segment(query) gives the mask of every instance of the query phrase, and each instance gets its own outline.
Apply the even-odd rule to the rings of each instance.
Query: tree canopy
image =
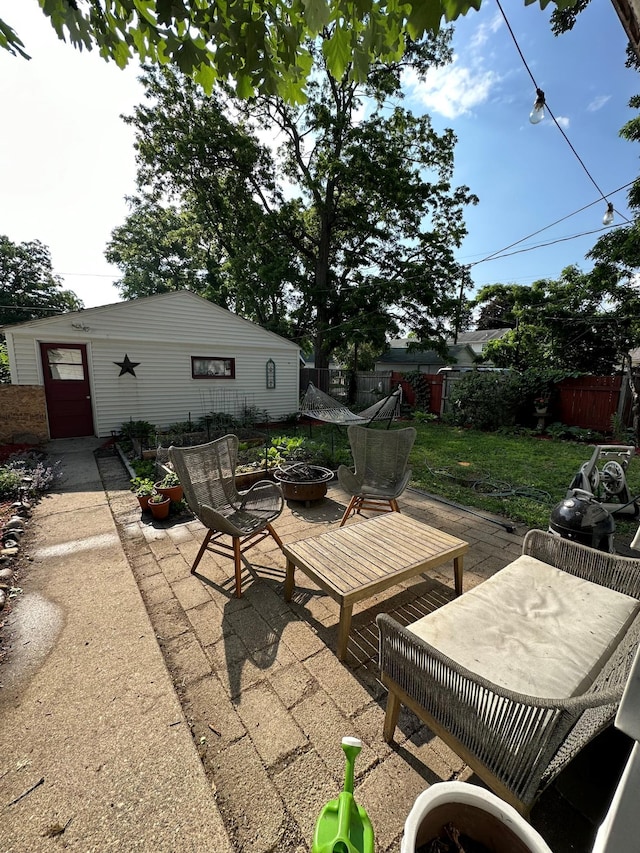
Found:
[[[147,98],[129,119],[136,131],[139,194],[128,222],[113,232],[107,256],[124,270],[121,289],[127,297],[149,292],[149,287],[189,287],[276,332],[313,345],[317,367],[326,366],[334,349],[359,337],[382,348],[386,334],[402,324],[436,346],[444,346],[446,321],[455,314],[461,269],[452,255],[466,233],[463,217],[464,206],[477,201],[467,188],[451,186],[455,137],[451,131],[435,133],[428,116],[417,117],[402,106],[400,80],[403,68],[410,64],[419,74],[450,59],[449,30],[407,48],[402,63],[376,64],[363,84],[358,84],[345,73],[339,81],[330,74],[321,45],[310,46],[314,64],[306,105],[292,106],[278,96],[261,96],[244,102],[218,86],[210,97],[188,77],[166,69],[148,68],[144,76]],[[188,227],[193,252],[180,260],[183,279],[174,276],[176,253],[169,246],[174,230],[162,233],[167,217]]]
[[[53,273],[49,248],[38,240],[14,244],[6,235],[0,235],[0,326],[13,324],[57,314],[81,309],[84,305],[72,291],[62,289],[62,279]]]
[[[481,5],[481,0],[303,0],[236,0],[232,3],[207,0],[37,0],[59,37],[79,49],[98,49],[101,56],[123,68],[136,55],[142,62],[169,64],[197,80],[210,93],[215,81],[235,80],[238,95],[242,97],[258,92],[281,95],[291,102],[301,101],[313,64],[308,42],[326,33],[322,48],[328,68],[337,80],[347,71],[353,80],[363,82],[373,60],[396,61],[402,56],[408,39],[417,40],[427,33],[438,33],[442,22],[450,22]],[[0,19],[0,47],[28,59],[26,44],[7,22]],[[576,0],[552,0],[559,9],[572,5]],[[543,10],[550,0],[537,0]],[[526,6],[536,0],[524,0]]]
[[[477,296],[478,303],[493,310],[497,304],[505,308],[502,317],[510,319],[513,329],[500,339],[488,342],[484,355],[498,366],[526,370],[546,369],[559,375],[577,373],[607,375],[620,369],[625,355],[640,342],[640,298],[632,281],[597,266],[590,273],[585,273],[575,266],[565,268],[558,280],[542,279],[529,286],[513,285],[491,285],[482,289]]]

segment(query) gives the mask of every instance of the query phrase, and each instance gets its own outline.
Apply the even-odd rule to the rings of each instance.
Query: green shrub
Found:
[[[516,374],[490,372],[470,371],[457,380],[451,391],[449,400],[452,408],[446,413],[445,420],[455,425],[488,431],[494,431],[502,427],[513,425],[516,421],[516,416],[521,404],[522,394],[521,378]]]
[[[122,424],[119,431],[121,436],[125,439],[129,440],[136,439],[139,441],[144,441],[150,438],[156,431],[156,427],[149,422],[142,420],[129,420]]]
[[[421,411],[414,411],[412,416],[414,420],[418,423],[434,422],[438,420],[438,416],[434,413]]]
[[[153,479],[142,477],[136,477],[130,480],[133,492],[134,491],[137,496],[142,496],[153,495],[155,488]]]
[[[0,468],[0,499],[6,500],[15,498],[18,496],[18,492],[21,481],[21,474],[16,471],[4,468]]]
[[[425,375],[418,371],[405,373],[402,378],[410,385],[414,392],[415,396],[414,408],[428,412],[430,407],[431,390]]]

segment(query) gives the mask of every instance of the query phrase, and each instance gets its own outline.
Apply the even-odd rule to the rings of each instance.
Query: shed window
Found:
[[[196,379],[219,378],[235,378],[235,359],[229,358],[191,357],[192,369],[192,378]]]
[[[82,352],[78,349],[56,348],[58,349],[48,349],[47,355],[50,378],[57,380],[84,380],[84,372],[82,362]]]

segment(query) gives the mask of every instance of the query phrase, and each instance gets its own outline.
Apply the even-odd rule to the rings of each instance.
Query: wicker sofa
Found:
[[[383,734],[389,743],[393,738],[401,705],[409,707],[439,736],[502,798],[527,817],[538,796],[578,751],[614,719],[640,638],[640,560],[599,552],[540,530],[527,533],[521,556],[482,584],[405,628],[385,614],[379,615],[381,678],[389,692]]]

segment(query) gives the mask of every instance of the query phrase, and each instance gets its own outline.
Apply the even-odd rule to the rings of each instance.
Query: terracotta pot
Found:
[[[155,519],[163,519],[168,516],[171,502],[168,496],[165,500],[159,503],[149,502],[148,507],[151,511]]]
[[[161,487],[159,482],[154,484],[155,490],[159,493],[170,499],[170,501],[179,502],[183,496],[183,488],[180,484],[170,487]]]
[[[138,502],[142,511],[147,511],[148,507],[150,495],[137,495]]]

